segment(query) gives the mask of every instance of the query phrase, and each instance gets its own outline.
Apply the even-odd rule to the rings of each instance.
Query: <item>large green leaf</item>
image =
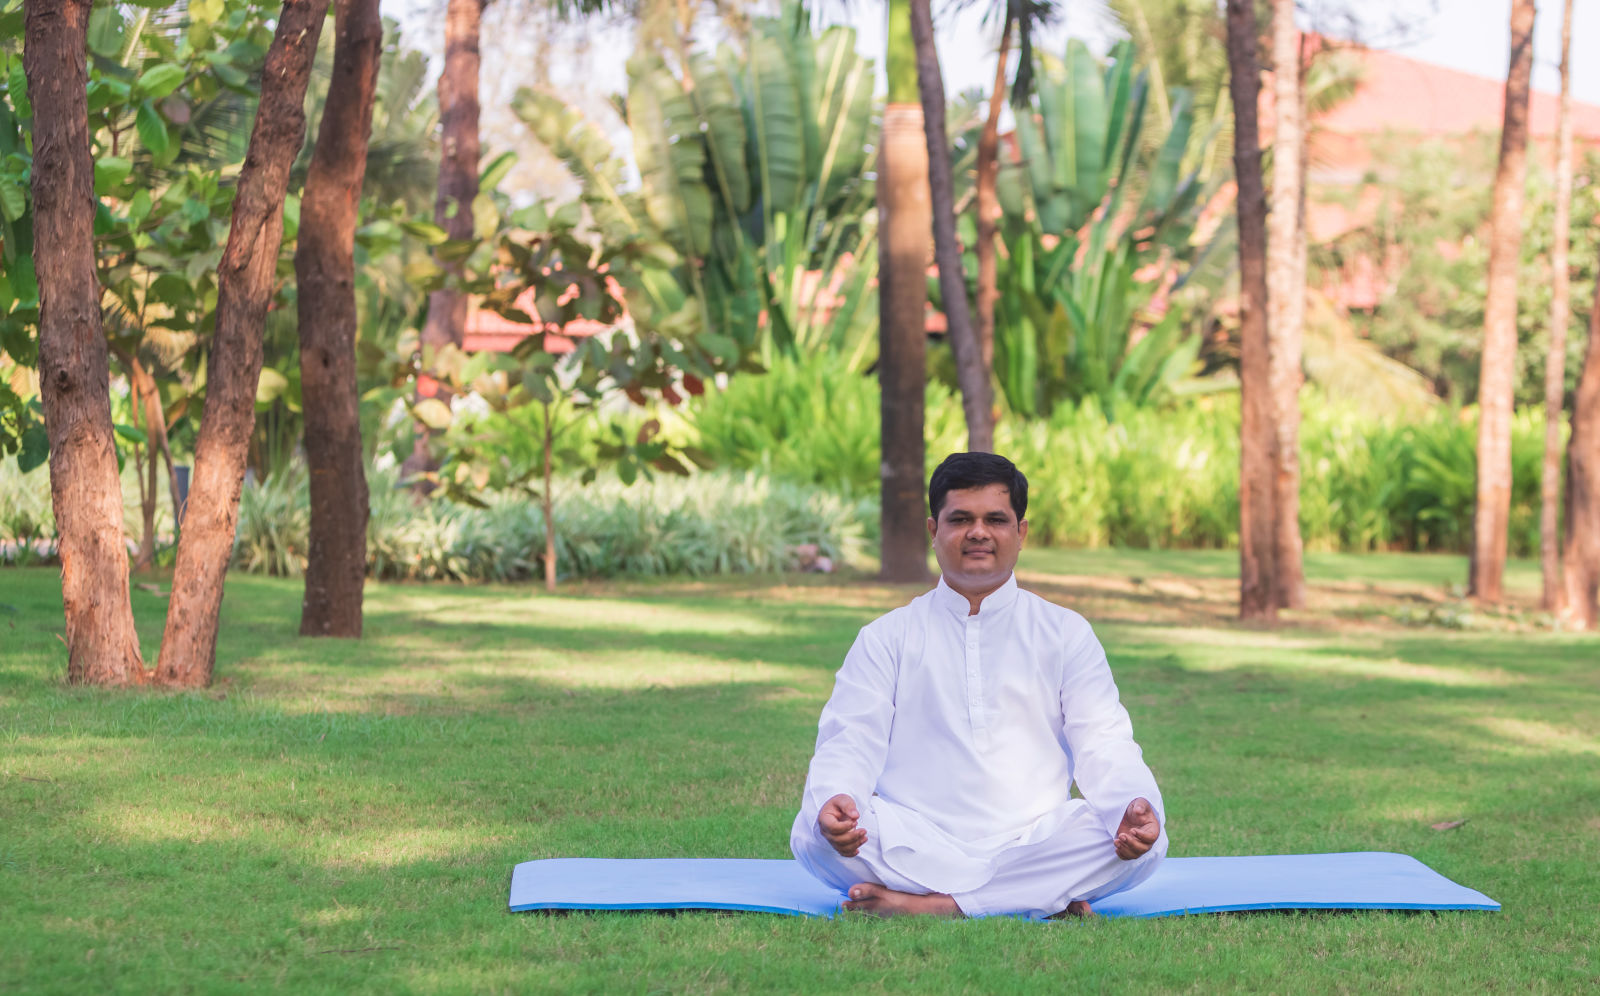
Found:
[[[753,141],[752,158],[760,186],[765,212],[786,210],[798,206],[807,179],[805,139],[800,117],[801,102],[795,79],[782,45],[773,37],[761,36],[753,39],[746,68],[747,124]]]
[[[551,95],[524,88],[518,91],[513,103],[514,112],[530,128],[537,139],[559,158],[583,188],[585,201],[603,235],[610,241],[619,241],[642,232],[644,221],[623,191],[624,165],[601,130],[585,119],[582,114]]]
[[[732,82],[711,59],[698,54],[691,61],[694,83],[691,93],[696,110],[700,118],[714,178],[731,216],[727,224],[735,225],[752,202],[752,186],[745,160],[746,132],[744,115]]]
[[[1098,206],[1105,192],[1108,177],[1106,167],[1108,116],[1108,100],[1101,68],[1083,43],[1073,38],[1067,48],[1067,65],[1071,83],[1073,138],[1076,171],[1072,181],[1076,192],[1075,201],[1086,213]]]
[[[816,178],[818,203],[826,204],[843,184],[859,176],[867,159],[872,112],[873,73],[871,64],[855,52],[856,33],[852,28],[832,27],[818,41],[812,105],[815,109],[822,154]]]
[[[629,60],[628,120],[648,214],[655,226],[674,247],[694,257],[704,257],[710,250],[713,215],[710,191],[704,182],[705,148],[699,129],[699,119],[686,93],[658,55],[642,52]]]
[[[1157,215],[1165,214],[1172,205],[1173,198],[1178,188],[1179,176],[1193,121],[1190,96],[1187,91],[1177,91],[1173,101],[1173,123],[1153,165],[1141,210]]]

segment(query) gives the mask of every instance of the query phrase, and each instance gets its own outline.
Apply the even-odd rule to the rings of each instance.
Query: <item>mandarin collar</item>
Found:
[[[1019,589],[1014,570],[1000,587],[982,599],[976,618],[992,615],[1011,606],[1017,600]],[[968,619],[971,607],[968,598],[950,587],[942,575],[933,594],[936,603],[962,619]]]

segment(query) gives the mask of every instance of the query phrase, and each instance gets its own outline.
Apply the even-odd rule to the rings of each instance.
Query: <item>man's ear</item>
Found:
[[[1025,540],[1028,532],[1028,522],[1025,518],[1019,521],[1019,539]]]
[[[930,537],[936,536],[937,520],[930,516],[926,521],[928,533],[929,533]]]

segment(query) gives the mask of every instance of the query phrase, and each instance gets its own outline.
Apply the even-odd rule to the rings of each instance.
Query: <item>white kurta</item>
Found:
[[[1018,588],[1014,576],[969,615],[969,601],[941,580],[935,589],[863,627],[837,675],[835,689],[821,716],[816,748],[791,840],[795,854],[816,876],[841,888],[867,879],[906,891],[950,893],[970,916],[1004,911],[1048,916],[1074,899],[1094,899],[1148,876],[1166,852],[1166,833],[1150,853],[1132,863],[1117,860],[1111,842],[1129,802],[1142,795],[1154,806],[1164,828],[1164,807],[1153,776],[1144,762],[1101,646],[1083,616]],[[820,806],[841,792],[855,799],[869,840],[856,859],[839,859],[815,825]],[[1075,780],[1083,799],[1070,796]]]

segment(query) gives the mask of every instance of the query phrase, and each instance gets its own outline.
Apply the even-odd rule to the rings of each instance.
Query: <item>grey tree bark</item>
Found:
[[[954,201],[949,142],[946,131],[944,87],[935,44],[929,0],[910,0],[911,27],[915,45],[918,83],[927,148],[927,180],[930,190],[935,251],[947,334],[954,357],[968,432],[968,450],[990,452],[994,445],[993,391],[990,373],[971,323],[961,247],[956,237]]]

